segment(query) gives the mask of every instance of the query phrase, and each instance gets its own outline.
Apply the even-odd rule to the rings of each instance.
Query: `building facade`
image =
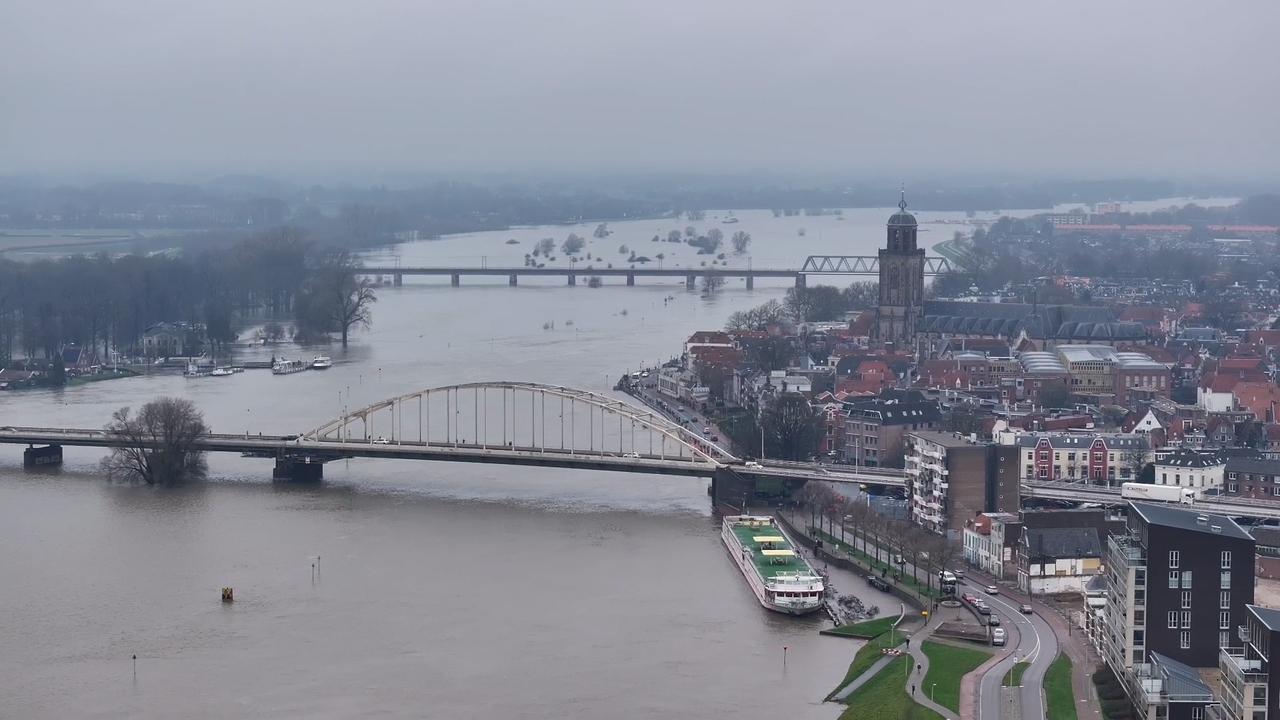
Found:
[[[914,216],[906,211],[905,192],[899,204],[899,211],[889,218],[887,229],[887,246],[878,251],[879,290],[874,339],[879,344],[907,350],[914,349],[917,329],[920,318],[924,292],[924,270],[925,250],[917,246],[917,222]]]
[[[1218,667],[1220,647],[1231,646],[1236,627],[1245,621],[1246,605],[1254,603],[1254,539],[1230,518],[1163,505],[1130,502],[1125,532],[1109,536],[1104,564],[1107,590],[1103,634],[1103,658],[1116,674],[1142,718],[1189,718],[1210,701],[1203,698],[1201,690],[1179,680],[1181,664],[1191,668]]]
[[[1010,448],[972,440],[960,434],[931,431],[908,432],[905,448],[904,469],[911,521],[924,528],[942,534],[961,531],[968,520],[983,512],[1007,512],[1018,508],[1018,477],[1007,469],[1012,465],[1002,461],[1002,455],[1011,455]]]
[[[1023,477],[1027,479],[1063,481],[1087,481],[1097,484],[1113,485],[1133,480],[1142,466],[1150,460],[1150,437],[1140,434],[1098,433],[1030,433],[1018,436],[1017,441],[1021,453]]]

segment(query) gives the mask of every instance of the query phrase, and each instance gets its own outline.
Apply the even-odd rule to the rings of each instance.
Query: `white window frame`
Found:
[[[1191,591],[1182,591],[1180,599],[1180,607],[1183,609],[1191,609]]]
[[[1181,587],[1184,589],[1188,589],[1192,588],[1192,580],[1193,578],[1191,570],[1182,570]]]
[[[1180,550],[1170,550],[1169,553],[1168,567],[1171,569],[1177,569],[1180,565]]]
[[[1181,613],[1181,627],[1184,629],[1190,629],[1191,625],[1191,612],[1188,610],[1182,610]]]
[[[1180,649],[1190,649],[1190,634],[1189,630],[1184,630],[1180,632]]]
[[[1230,590],[1222,590],[1220,593],[1220,600],[1219,609],[1230,609],[1231,594]]]
[[[1223,550],[1220,554],[1220,567],[1224,570],[1229,570],[1232,566],[1232,552],[1229,550]]]
[[[1228,609],[1224,611],[1220,611],[1219,618],[1219,630],[1230,630],[1230,613]]]
[[[1174,610],[1170,610],[1167,614],[1167,629],[1176,629],[1178,625],[1178,611]]]
[[[1220,588],[1226,590],[1231,590],[1231,571],[1222,571],[1220,575]]]
[[[1179,587],[1180,577],[1179,571],[1175,570],[1169,570],[1169,589],[1176,589]]]

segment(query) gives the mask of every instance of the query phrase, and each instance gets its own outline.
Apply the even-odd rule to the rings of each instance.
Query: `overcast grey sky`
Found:
[[[101,0],[4,0],[0,16],[0,172],[97,172],[169,175],[197,172],[262,172],[312,177],[389,172],[653,170],[817,172],[887,177],[977,171],[1021,176],[1275,178],[1280,161],[1280,41],[1280,1],[1128,0],[1122,2],[690,0],[404,0]]]

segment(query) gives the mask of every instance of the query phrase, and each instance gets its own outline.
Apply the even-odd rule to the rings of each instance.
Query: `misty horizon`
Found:
[[[196,7],[131,3],[76,8],[24,1],[11,8],[4,29],[0,89],[13,104],[0,118],[0,174],[200,180],[226,174],[258,174],[301,182],[366,181],[463,175],[499,177],[674,174],[899,181],[920,178],[1152,177],[1194,181],[1273,182],[1280,149],[1272,137],[1280,102],[1268,88],[1280,87],[1280,54],[1267,34],[1280,18],[1280,6],[1255,1],[1224,10],[1194,3],[1135,2],[1084,12],[1060,12],[1000,3],[851,5],[834,3],[798,10],[760,3],[705,2],[691,8],[629,3],[436,3],[426,7],[384,1],[352,8],[288,2],[260,6],[238,0]]]

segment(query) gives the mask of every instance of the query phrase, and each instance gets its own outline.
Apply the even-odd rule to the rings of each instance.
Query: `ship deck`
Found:
[[[742,547],[750,549],[753,563],[762,578],[768,580],[780,573],[792,573],[798,571],[814,574],[812,569],[780,531],[776,525],[757,527],[735,524],[732,529]],[[763,535],[783,537],[782,542],[772,543],[775,549],[790,550],[797,553],[785,563],[776,562],[765,556],[760,547],[753,538]]]

